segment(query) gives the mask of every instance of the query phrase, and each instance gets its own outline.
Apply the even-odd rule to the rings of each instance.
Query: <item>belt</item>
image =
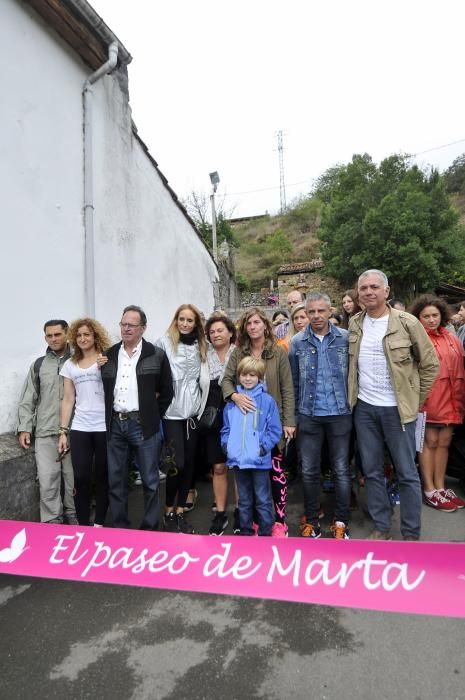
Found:
[[[114,411],[113,412],[113,416],[117,418],[121,421],[125,421],[129,419],[135,419],[139,418],[139,411],[122,412]]]

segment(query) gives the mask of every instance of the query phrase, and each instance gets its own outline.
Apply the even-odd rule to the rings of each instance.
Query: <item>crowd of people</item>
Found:
[[[453,310],[441,299],[428,294],[414,300],[408,312],[401,301],[390,299],[389,281],[381,270],[367,270],[361,274],[353,288],[344,292],[337,308],[325,293],[291,291],[287,298],[288,311],[276,309],[271,319],[258,307],[245,311],[237,325],[222,312],[214,312],[206,322],[194,304],[179,305],[165,334],[153,344],[144,339],[148,321],[142,308],[130,304],[123,311],[120,323],[121,341],[112,345],[107,332],[94,318],[80,318],[69,325],[62,319],[47,320],[44,327],[47,352],[30,366],[19,403],[18,430],[20,445],[27,450],[34,440],[40,492],[41,522],[131,528],[128,506],[129,471],[135,465],[142,485],[144,509],[140,529],[194,534],[188,514],[195,507],[197,470],[200,454],[212,483],[215,516],[203,531],[219,537],[229,527],[228,499],[234,503],[232,532],[245,536],[287,537],[288,477],[301,477],[303,513],[298,526],[301,537],[320,538],[322,471],[329,470],[334,490],[334,513],[328,533],[336,539],[350,539],[350,516],[355,470],[365,487],[367,506],[373,525],[369,539],[391,540],[392,503],[386,485],[386,463],[395,475],[400,503],[400,529],[403,540],[420,540],[422,503],[445,514],[464,508],[465,503],[445,482],[448,452],[455,426],[461,425],[465,414],[465,374],[464,370],[465,302]],[[165,501],[160,518],[160,479],[165,479]]]

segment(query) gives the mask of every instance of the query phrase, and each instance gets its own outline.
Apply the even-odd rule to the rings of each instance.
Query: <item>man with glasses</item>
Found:
[[[143,484],[145,509],[140,529],[156,530],[159,523],[159,506],[158,502],[159,474],[160,419],[167,409],[173,397],[172,377],[169,362],[164,351],[148,342],[143,338],[147,323],[146,315],[140,307],[132,305],[124,309],[120,324],[122,341],[111,347],[106,354],[106,361],[101,368],[104,388],[108,446],[109,498],[114,527],[130,528],[128,513],[128,446],[132,446]]]

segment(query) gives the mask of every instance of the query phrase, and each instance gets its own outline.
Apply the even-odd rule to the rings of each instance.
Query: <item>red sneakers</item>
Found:
[[[423,497],[424,503],[429,506],[446,513],[451,513],[457,511],[457,505],[456,505],[446,497],[443,494],[446,492],[435,490],[429,498],[424,492]]]
[[[284,538],[288,536],[288,527],[285,523],[275,522],[273,525],[271,535],[273,537]]]
[[[452,503],[459,509],[465,508],[465,501],[458,497],[452,489],[440,490],[441,495],[446,498]]]

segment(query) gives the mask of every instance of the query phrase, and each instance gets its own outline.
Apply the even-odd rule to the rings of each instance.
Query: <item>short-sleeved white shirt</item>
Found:
[[[68,359],[64,364],[61,370],[60,375],[72,381],[74,385],[76,394],[75,411],[71,426],[72,430],[88,432],[105,432],[106,428],[105,419],[105,412],[104,393],[100,370],[96,363],[85,369],[80,368],[77,364]]]

